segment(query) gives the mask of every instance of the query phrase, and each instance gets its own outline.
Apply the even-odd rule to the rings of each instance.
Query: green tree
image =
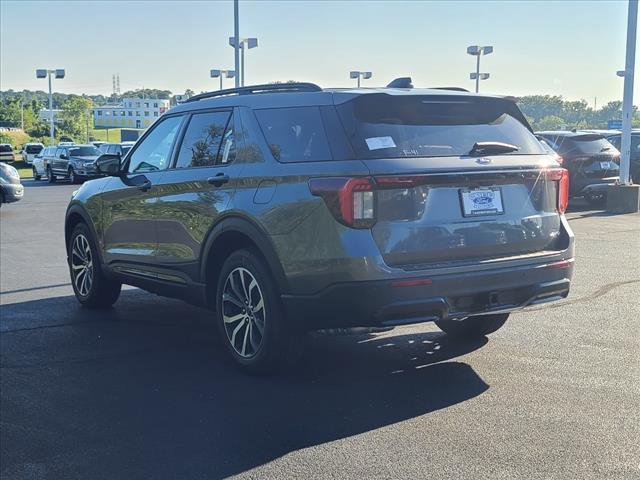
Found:
[[[92,102],[90,98],[72,95],[62,104],[59,122],[59,126],[60,134],[68,135],[76,141],[85,138],[87,133],[87,123],[90,122],[90,110],[92,106]]]
[[[544,117],[535,123],[535,130],[556,130],[566,127],[566,121],[562,118],[558,116],[553,115],[549,115]]]

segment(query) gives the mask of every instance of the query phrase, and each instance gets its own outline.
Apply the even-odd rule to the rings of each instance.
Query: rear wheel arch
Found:
[[[215,293],[217,288],[218,274],[226,260],[234,251],[245,249],[253,251],[266,262],[276,282],[278,289],[281,293],[288,291],[288,285],[281,262],[271,241],[263,231],[251,221],[240,217],[228,217],[214,226],[208,236],[202,251],[201,281],[207,285],[206,297],[208,305],[215,306]]]

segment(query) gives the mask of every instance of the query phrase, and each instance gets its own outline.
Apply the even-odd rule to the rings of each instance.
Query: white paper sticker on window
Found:
[[[365,140],[369,149],[369,150],[373,150],[389,148],[395,148],[396,146],[392,137],[390,136],[386,136],[382,137],[378,137],[366,138]]]

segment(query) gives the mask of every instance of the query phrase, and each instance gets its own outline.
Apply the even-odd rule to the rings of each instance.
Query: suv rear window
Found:
[[[13,151],[11,146],[9,145],[0,145],[0,152],[4,153],[8,153]]]
[[[299,162],[333,160],[329,147],[319,108],[315,105],[307,107],[298,107],[255,110],[255,114],[272,153],[277,160],[283,162]]]
[[[527,154],[545,154],[544,149],[525,125],[526,121],[519,110],[511,101],[493,98],[477,98],[458,96],[417,96],[397,96],[385,94],[371,94],[360,96],[336,107],[349,139],[358,156],[364,159],[437,156],[457,156],[469,154],[476,142],[501,142],[516,145],[519,149],[510,155]]]
[[[27,145],[25,149],[26,153],[29,154],[36,154],[40,153],[43,149],[43,146],[39,145]]]
[[[590,155],[603,153],[607,152],[612,153],[616,148],[607,140],[599,134],[586,134],[582,135],[569,137],[563,137],[561,136],[556,139],[556,143],[558,146],[558,153],[562,154],[577,153]]]

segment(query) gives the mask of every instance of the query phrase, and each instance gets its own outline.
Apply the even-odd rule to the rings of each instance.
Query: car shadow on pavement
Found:
[[[455,405],[484,393],[489,387],[468,364],[453,359],[482,347],[486,340],[459,343],[437,332],[410,333],[405,329],[370,335],[337,336],[310,334],[303,361],[283,375],[265,378],[250,377],[240,373],[226,360],[209,312],[138,291],[126,291],[114,309],[104,312],[91,312],[78,307],[73,297],[61,297],[3,305],[0,326],[1,368],[2,477],[15,478],[39,472],[49,478],[220,478],[244,472],[293,452],[375,430]]]

